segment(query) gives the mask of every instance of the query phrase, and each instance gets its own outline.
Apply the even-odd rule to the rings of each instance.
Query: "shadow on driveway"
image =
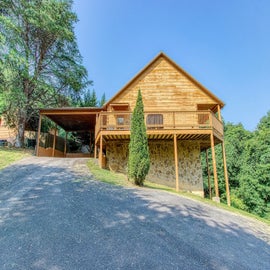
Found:
[[[123,188],[94,181],[90,173],[78,172],[76,165],[85,164],[86,160],[61,159],[50,159],[39,161],[34,159],[14,165],[0,172],[0,261],[1,269],[112,269],[269,269],[270,250],[269,245],[270,234],[267,226],[262,224],[192,200],[160,191],[137,188]]]

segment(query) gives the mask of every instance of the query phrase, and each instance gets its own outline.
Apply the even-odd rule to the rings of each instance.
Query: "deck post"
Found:
[[[228,175],[227,168],[226,159],[225,146],[223,141],[222,143],[222,147],[223,161],[224,169],[224,173],[226,188],[226,192],[227,202],[228,206],[231,206],[230,195],[229,184]]]
[[[221,114],[221,110],[220,105],[217,105],[218,111],[218,118],[221,122],[222,121]]]
[[[95,142],[94,145],[94,159],[98,158],[97,157],[97,154],[96,156],[97,152],[97,146]]]
[[[215,149],[214,142],[214,138],[213,131],[210,136],[211,144],[212,155],[213,169],[214,177],[215,193],[215,197],[213,197],[213,200],[217,202],[220,202],[219,193],[218,184],[218,180],[216,164]]]
[[[176,189],[177,193],[179,190],[179,180],[178,165],[178,152],[177,141],[177,137],[175,133],[174,136],[174,149],[175,165],[175,169]]]
[[[64,152],[64,157],[66,157],[67,145],[67,137],[68,133],[69,132],[65,131],[65,139]]]
[[[103,150],[102,152],[103,144],[103,137],[101,134],[100,138],[100,142],[99,157],[99,165],[101,169],[102,167],[102,160]]]
[[[208,184],[209,196],[211,200],[212,198],[212,192],[211,185],[210,176],[209,161],[208,155],[208,151],[206,148],[206,158],[207,170],[208,180]]]
[[[55,150],[56,140],[56,136],[57,124],[54,129],[54,133],[53,144],[52,157],[56,156],[55,155]]]
[[[41,127],[42,121],[42,117],[41,113],[39,117],[38,132],[37,136],[36,151],[36,156],[39,156],[39,147],[40,139]]]

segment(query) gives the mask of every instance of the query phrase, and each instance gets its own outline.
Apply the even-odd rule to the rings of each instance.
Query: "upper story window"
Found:
[[[117,125],[124,125],[125,121],[125,119],[124,115],[117,115]]]
[[[147,127],[150,129],[157,128],[163,128],[163,115],[161,114],[148,114],[146,120]]]

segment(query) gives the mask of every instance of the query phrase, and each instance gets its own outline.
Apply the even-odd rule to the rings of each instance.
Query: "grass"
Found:
[[[131,182],[128,181],[126,176],[120,173],[115,173],[108,170],[103,169],[99,168],[99,167],[96,162],[92,159],[91,158],[88,162],[88,166],[92,174],[94,175],[95,179],[100,181],[114,185],[125,186],[133,186]]]
[[[176,194],[193,199],[219,208],[224,209],[233,213],[243,215],[247,217],[253,218],[260,221],[270,225],[270,220],[268,219],[263,218],[251,213],[239,209],[232,206],[228,206],[227,204],[214,202],[214,201],[208,198],[204,198],[193,194],[188,192],[178,192],[173,188],[172,188],[158,184],[147,181],[146,181],[144,185],[144,186],[152,189],[156,189],[165,191]]]
[[[182,196],[211,205],[228,211],[237,214],[252,218],[260,221],[270,225],[270,220],[266,219],[260,217],[242,210],[233,207],[229,207],[228,205],[221,203],[217,203],[209,199],[198,196],[191,193],[185,192],[178,192],[173,188],[162,185],[147,181],[144,182],[144,187],[152,189],[160,190],[176,194]],[[96,162],[91,158],[88,163],[88,167],[93,174],[96,180],[108,183],[113,185],[126,186],[131,186],[135,187],[135,185],[128,181],[126,176],[120,173],[111,172],[110,170],[100,169]]]
[[[14,162],[23,158],[31,154],[32,150],[31,151],[27,149],[20,149],[14,148],[0,147],[0,170],[8,166]]]

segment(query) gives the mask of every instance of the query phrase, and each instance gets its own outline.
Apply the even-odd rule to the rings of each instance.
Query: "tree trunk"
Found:
[[[26,119],[24,118],[26,117],[20,116],[18,120],[18,125],[16,139],[15,143],[15,147],[21,148],[24,147],[24,137],[25,129],[25,125]]]

